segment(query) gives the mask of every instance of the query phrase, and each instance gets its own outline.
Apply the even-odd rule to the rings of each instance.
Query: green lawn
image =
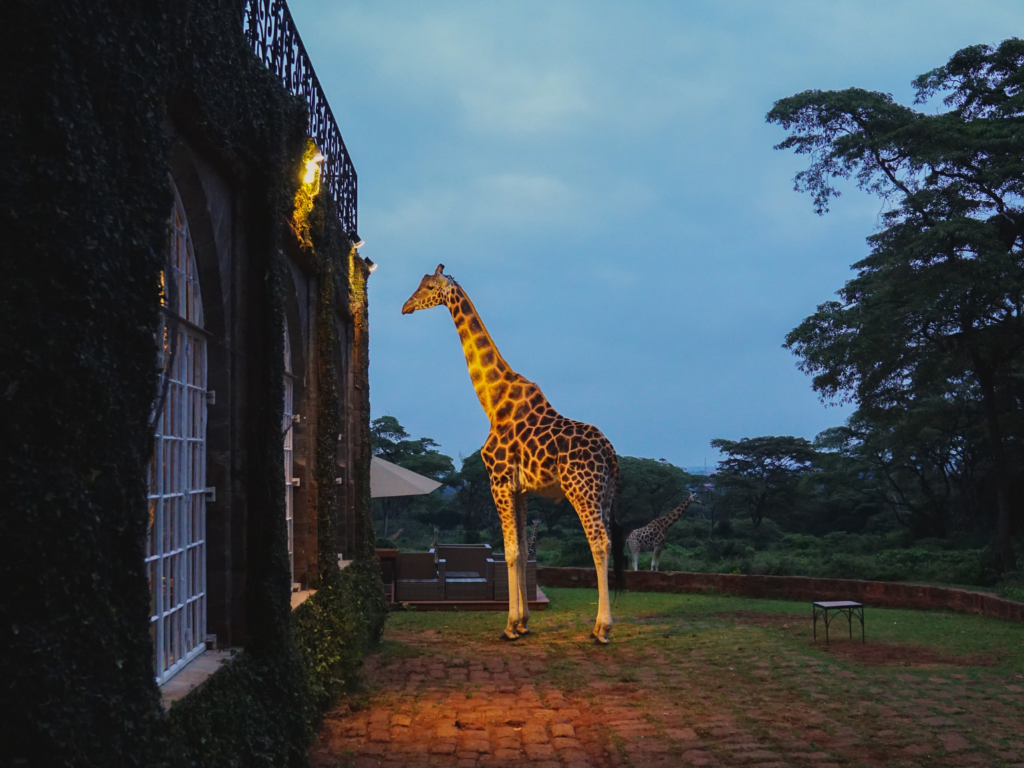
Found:
[[[616,622],[608,652],[615,653],[617,647],[654,646],[679,654],[699,649],[724,658],[734,655],[738,626],[749,644],[772,644],[841,664],[853,663],[827,651],[823,643],[812,644],[810,603],[752,599],[725,595],[637,593],[626,592],[614,599],[612,611]],[[973,657],[983,657],[988,671],[1024,673],[1024,625],[979,616],[938,611],[934,612],[866,606],[865,622],[868,643],[907,644],[926,647],[967,665],[964,671],[974,670]],[[531,613],[531,636],[523,641],[555,653],[575,640],[585,641],[596,616],[597,590],[544,588],[551,602],[547,610]],[[496,635],[504,628],[504,612],[421,612],[400,610],[391,615],[388,630],[406,632],[433,630],[457,643],[461,639],[477,641],[483,636]],[[731,613],[765,614],[764,621],[786,621],[777,614],[793,616],[789,627],[765,626]],[[848,630],[844,619],[835,620],[832,637],[845,639]],[[819,638],[824,633],[819,619]]]

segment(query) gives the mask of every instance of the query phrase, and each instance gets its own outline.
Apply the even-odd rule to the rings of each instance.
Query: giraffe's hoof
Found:
[[[512,642],[519,639],[519,634],[514,634],[510,636],[505,632],[503,632],[499,635],[498,639],[502,641]]]
[[[610,639],[606,637],[603,638],[599,636],[595,635],[593,639],[594,639],[595,644],[599,644],[603,645],[606,644],[610,644]]]
[[[520,627],[516,629],[519,636],[524,636],[530,634],[530,629],[526,627]]]

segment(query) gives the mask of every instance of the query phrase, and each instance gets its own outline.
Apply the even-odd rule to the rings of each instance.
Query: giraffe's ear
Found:
[[[439,264],[436,269],[434,274],[436,275],[434,276],[440,276],[443,272],[444,268],[444,264]]]

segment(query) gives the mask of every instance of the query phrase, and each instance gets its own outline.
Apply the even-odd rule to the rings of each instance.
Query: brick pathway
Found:
[[[585,643],[582,636],[553,641],[536,635],[515,644],[389,631],[390,647],[402,647],[405,658],[370,657],[365,667],[369,693],[349,700],[329,712],[310,756],[315,768],[342,766],[535,766],[539,768],[601,766],[799,766],[1024,766],[1024,682],[1019,675],[957,674],[957,668],[912,669],[836,666],[746,627],[734,628],[724,649],[721,630],[717,647],[679,647],[680,630],[708,631],[705,622],[680,628],[678,621],[671,627],[642,627],[660,642],[621,641],[605,650]],[[675,646],[661,640],[671,628]]]

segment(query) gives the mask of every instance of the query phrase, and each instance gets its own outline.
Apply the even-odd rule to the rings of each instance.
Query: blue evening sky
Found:
[[[868,88],[911,103],[911,78],[944,63],[958,48],[1024,34],[1024,7],[1019,0],[839,0],[680,2],[396,2],[337,0],[288,0],[359,173],[359,230],[367,245],[360,252],[380,264],[370,281],[372,415],[395,415],[414,437],[430,436],[451,456],[468,455],[485,440],[489,424],[473,392],[451,318],[443,307],[402,317],[399,309],[424,276],[441,262],[470,294],[500,351],[515,371],[538,383],[554,407],[567,416],[599,426],[621,454],[664,459],[688,468],[717,460],[709,440],[775,434],[807,437],[842,422],[849,409],[823,406],[782,344],[786,334],[852,276],[848,266],[866,254],[865,237],[877,227],[880,202],[852,189],[823,218],[814,215],[809,197],[792,191],[792,178],[806,160],[771,149],[785,134],[763,120],[775,100],[809,89]]]

